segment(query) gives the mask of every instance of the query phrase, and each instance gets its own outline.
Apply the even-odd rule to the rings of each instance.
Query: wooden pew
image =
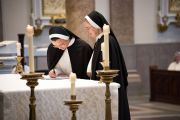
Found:
[[[180,71],[176,71],[160,70],[156,69],[159,67],[155,66],[150,66],[150,101],[154,101],[165,102],[175,104],[180,104]]]

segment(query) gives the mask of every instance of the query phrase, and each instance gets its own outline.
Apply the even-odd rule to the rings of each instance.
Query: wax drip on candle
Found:
[[[102,56],[103,60],[105,60],[105,52],[104,48],[105,50],[104,45],[104,41],[102,44],[101,42],[101,46]]]
[[[109,29],[109,25],[104,24],[103,28],[104,38],[104,42],[105,50],[104,48],[105,54],[104,52],[105,56],[105,66],[109,66],[109,34],[110,30]]]
[[[71,72],[70,76],[71,86],[71,95],[76,95],[75,86],[76,78],[76,74]]]

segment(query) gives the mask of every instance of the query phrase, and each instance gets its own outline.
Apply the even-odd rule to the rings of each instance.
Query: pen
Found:
[[[53,69],[54,74],[55,74],[55,70]]]

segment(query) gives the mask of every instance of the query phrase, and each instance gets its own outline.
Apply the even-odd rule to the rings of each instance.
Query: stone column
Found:
[[[94,10],[95,10],[95,1],[93,0],[66,0],[66,28],[73,32],[75,34],[79,37],[84,40],[92,47],[94,47],[95,39],[96,38],[92,38],[86,31],[86,29],[84,25],[84,17],[88,14]]]
[[[120,45],[121,44],[133,44],[134,42],[134,15],[133,10],[133,0],[110,0],[110,24],[117,39]]]

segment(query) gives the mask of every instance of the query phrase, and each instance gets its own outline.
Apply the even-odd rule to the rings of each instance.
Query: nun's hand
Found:
[[[56,71],[51,70],[49,73],[49,76],[52,78],[58,77],[56,76],[58,75]],[[54,74],[54,72],[55,72],[55,73]]]
[[[88,77],[92,78],[91,77],[91,72],[87,72]]]

